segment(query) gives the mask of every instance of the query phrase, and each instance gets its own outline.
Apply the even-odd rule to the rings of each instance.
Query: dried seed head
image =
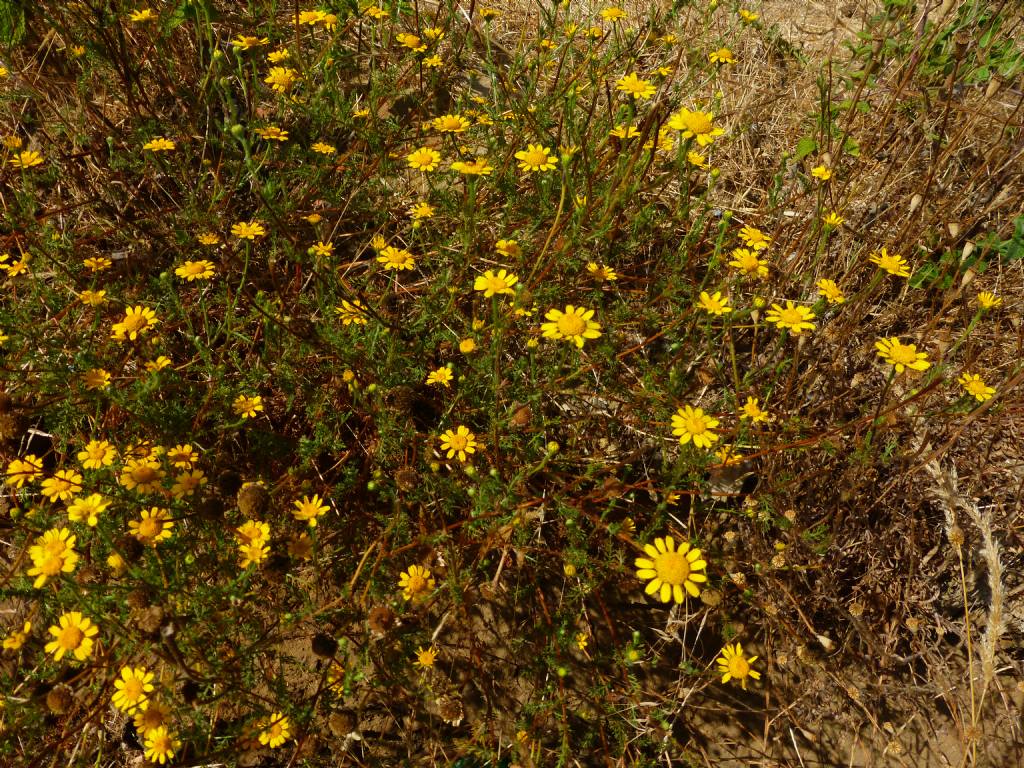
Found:
[[[70,709],[74,701],[73,693],[70,687],[64,684],[59,684],[50,690],[46,697],[46,705],[48,710],[54,714],[64,714]]]
[[[236,502],[240,512],[247,518],[258,518],[263,515],[269,503],[269,493],[263,484],[258,482],[247,482],[238,490]]]
[[[312,650],[316,656],[324,658],[333,658],[338,650],[338,642],[330,635],[326,633],[319,633],[312,638],[311,643]]]

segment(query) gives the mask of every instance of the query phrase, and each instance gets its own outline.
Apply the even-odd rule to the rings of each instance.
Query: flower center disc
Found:
[[[803,322],[803,315],[796,309],[787,309],[782,310],[779,314],[781,322],[788,325],[797,325]]]
[[[686,120],[687,128],[696,134],[704,134],[709,132],[712,128],[712,123],[707,117],[702,114],[691,113]]]
[[[734,678],[741,679],[745,678],[749,672],[750,666],[747,660],[742,656],[737,655],[729,659],[728,668],[729,672]]]
[[[663,581],[674,586],[680,586],[687,580],[691,571],[690,564],[683,553],[677,551],[661,554],[655,563],[655,569],[659,578]]]
[[[915,351],[910,346],[900,345],[893,345],[890,351],[890,357],[894,360],[900,363],[907,364],[915,362],[916,358]]]
[[[586,322],[579,316],[575,314],[566,314],[558,319],[557,324],[558,330],[565,336],[580,336],[586,329]]]
[[[467,440],[466,436],[459,434],[453,434],[448,441],[451,448],[457,450],[464,450],[467,445]]]
[[[60,646],[69,649],[76,649],[81,643],[84,638],[84,634],[77,626],[72,626],[62,629],[59,639]]]
[[[703,434],[706,430],[706,426],[703,420],[694,416],[684,420],[685,427],[688,432],[693,435],[698,435]]]

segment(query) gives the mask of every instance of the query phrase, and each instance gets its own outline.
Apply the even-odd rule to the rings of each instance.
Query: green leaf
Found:
[[[0,43],[6,47],[14,46],[21,42],[25,34],[26,28],[25,10],[21,3],[11,0],[0,0]]]
[[[796,149],[795,158],[798,162],[816,151],[817,143],[815,139],[811,137],[803,137],[798,141]]]
[[[938,265],[931,263],[927,263],[920,268],[910,277],[909,282],[910,287],[915,288],[930,286],[937,278],[939,274]]]

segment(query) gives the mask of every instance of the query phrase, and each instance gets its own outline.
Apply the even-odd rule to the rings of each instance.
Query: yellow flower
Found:
[[[612,22],[614,23],[626,17],[626,13],[623,9],[616,6],[612,6],[601,11],[600,15],[603,20]]]
[[[217,234],[210,232],[205,232],[198,235],[197,239],[200,244],[206,246],[212,246],[220,244],[220,238]]]
[[[991,309],[1000,306],[1003,302],[1002,298],[995,295],[994,293],[982,291],[977,294],[976,299],[978,305],[985,310]]]
[[[442,366],[430,372],[426,379],[426,384],[431,385],[440,385],[446,388],[450,388],[450,383],[453,379],[453,372],[451,366]]]
[[[459,341],[459,348],[460,352],[464,354],[468,354],[472,352],[476,349],[476,344],[474,339],[470,338],[466,338]]]
[[[514,295],[513,286],[517,283],[518,279],[516,275],[509,273],[506,269],[502,269],[495,273],[491,270],[487,270],[484,274],[476,278],[474,284],[474,290],[479,291],[484,293],[485,298],[503,294]]]
[[[171,361],[168,357],[161,355],[154,359],[155,360],[148,361],[143,365],[148,372],[157,372],[171,365]]]
[[[129,490],[134,490],[138,493],[152,493],[160,490],[160,483],[166,474],[160,467],[155,458],[143,457],[130,459],[125,463],[122,473],[119,478],[119,483]]]
[[[238,35],[236,38],[230,41],[231,45],[237,50],[246,50],[269,43],[269,38],[260,38],[253,36]]]
[[[207,260],[200,260],[196,261],[187,261],[175,269],[175,274],[179,277],[191,282],[197,280],[207,280],[213,277],[215,270],[213,263]]]
[[[129,532],[143,544],[155,547],[159,542],[169,539],[172,535],[171,529],[174,527],[174,523],[170,518],[169,510],[162,508],[155,507],[142,511],[139,520],[129,521]]]
[[[14,277],[26,273],[28,270],[28,265],[30,261],[30,256],[25,253],[19,260],[12,262],[4,267],[9,277]]]
[[[818,165],[811,170],[811,175],[819,179],[824,182],[828,182],[832,176],[832,171],[824,165]]]
[[[713,125],[713,114],[709,112],[691,111],[685,108],[681,108],[671,115],[667,125],[674,130],[680,131],[683,139],[694,138],[699,146],[706,146],[711,144],[717,136],[724,134],[724,129]]]
[[[759,407],[759,398],[748,397],[745,403],[742,407],[742,412],[739,419],[743,420],[749,418],[753,423],[766,422],[770,420],[770,414]]]
[[[129,714],[140,708],[145,708],[148,695],[154,688],[152,681],[154,674],[143,667],[123,666],[120,675],[114,684],[116,690],[112,697],[112,702],[115,708]]]
[[[621,124],[615,126],[609,133],[610,136],[622,139],[629,139],[634,138],[640,135],[639,129],[634,125],[625,125]]]
[[[365,325],[368,321],[366,314],[368,310],[364,303],[358,300],[351,302],[347,300],[342,300],[341,304],[335,307],[335,311],[343,325],[347,326],[351,324],[360,325]]]
[[[261,223],[257,221],[251,221],[249,222],[240,222],[232,225],[231,229],[231,233],[239,239],[243,239],[254,240],[258,237],[264,236],[266,232]]]
[[[629,73],[617,81],[616,88],[617,90],[628,94],[636,99],[648,99],[656,93],[657,89],[651,82],[640,78],[636,73]]]
[[[744,23],[750,24],[754,22],[759,18],[759,14],[746,9],[740,9],[738,13]]]
[[[174,478],[174,482],[171,488],[171,494],[176,499],[180,499],[193,494],[197,490],[209,482],[202,470],[195,469],[183,472]]]
[[[31,630],[32,625],[30,621],[25,621],[21,630],[15,630],[5,637],[2,644],[2,649],[15,651],[19,650],[25,643]]]
[[[763,278],[768,276],[768,264],[767,260],[759,259],[757,251],[746,248],[737,248],[732,251],[733,260],[728,263],[728,265],[736,268],[746,275],[756,275]]]
[[[20,168],[25,169],[37,166],[43,164],[44,160],[40,152],[29,150],[14,154],[10,159],[9,163],[16,168]]]
[[[255,129],[255,133],[261,138],[265,140],[272,141],[284,142],[288,140],[288,132],[277,126],[271,126]]]
[[[880,252],[871,254],[869,260],[890,274],[899,277],[909,277],[910,273],[908,264],[900,255],[888,253],[886,247],[882,247]]]
[[[147,8],[144,8],[131,11],[129,17],[132,22],[143,22],[152,20],[156,18],[156,16],[152,10]]]
[[[971,395],[980,402],[984,402],[992,398],[995,394],[995,389],[987,385],[979,375],[964,372],[957,380],[967,393]]]
[[[715,456],[724,466],[734,465],[740,463],[744,458],[740,452],[731,444],[724,444],[714,451]]]
[[[298,72],[292,68],[284,67],[272,67],[263,82],[270,84],[273,90],[280,93],[284,93],[290,89],[298,79]]]
[[[167,460],[176,468],[189,469],[194,465],[197,459],[196,451],[191,444],[179,444],[167,451],[166,456]]]
[[[7,479],[7,483],[19,489],[23,487],[26,482],[36,479],[42,476],[42,460],[33,454],[27,454],[21,459],[14,459],[10,461],[6,470]]]
[[[832,211],[825,216],[822,220],[826,226],[835,228],[840,226],[844,223],[845,219],[836,212]]]
[[[511,258],[515,258],[522,255],[522,251],[516,240],[510,239],[499,239],[495,245],[495,250],[501,254]]]
[[[68,519],[72,522],[84,522],[91,527],[95,527],[98,523],[98,517],[112,504],[97,492],[85,497],[75,497],[67,507]]]
[[[471,125],[470,121],[461,115],[455,114],[447,114],[433,119],[431,123],[437,132],[461,133],[468,129]]]
[[[579,650],[584,651],[587,647],[589,643],[589,635],[585,632],[578,632],[575,637],[575,641],[576,645]]]
[[[816,316],[809,308],[795,305],[792,301],[787,300],[785,309],[778,304],[773,303],[766,315],[766,321],[775,324],[781,329],[789,329],[795,335],[799,335],[805,330],[813,330],[816,326],[812,321]]]
[[[765,249],[771,244],[771,238],[755,227],[749,226],[744,226],[740,231],[739,236],[748,248],[758,251]]]
[[[145,737],[156,729],[166,725],[171,714],[168,706],[156,699],[147,699],[147,706],[135,712],[133,720],[137,732]]]
[[[301,500],[296,500],[293,504],[294,508],[292,512],[294,518],[299,521],[307,521],[309,527],[316,527],[318,518],[330,510],[330,508],[321,498],[317,493],[312,496],[303,496]]]
[[[168,730],[166,726],[160,726],[144,732],[144,756],[148,761],[162,765],[174,756],[175,751],[181,746],[181,742],[176,739]]]
[[[436,587],[435,581],[428,568],[418,565],[413,565],[400,575],[399,587],[403,589],[403,599],[408,600],[418,600],[424,597]]]
[[[261,730],[258,737],[259,742],[264,745],[273,748],[283,745],[290,738],[290,724],[288,718],[283,714],[279,712],[275,712],[268,718],[261,723]]]
[[[840,304],[845,302],[846,298],[843,292],[833,280],[824,278],[817,281],[816,285],[819,289],[819,293],[831,304]]]
[[[78,295],[79,300],[84,304],[95,307],[100,305],[105,302],[106,290],[101,290],[95,291],[87,288],[80,293]]]
[[[55,528],[47,531],[36,540],[36,544],[29,547],[28,554],[33,564],[27,571],[27,575],[36,577],[33,584],[36,589],[42,588],[50,577],[57,577],[61,573],[70,573],[74,571],[79,558],[73,547],[77,538],[66,528]]]
[[[527,173],[538,171],[549,171],[555,169],[557,164],[549,149],[539,144],[528,144],[527,149],[519,151],[515,153],[515,159],[520,161],[520,169]]]
[[[63,613],[59,618],[58,624],[50,627],[48,632],[56,638],[45,645],[45,652],[53,655],[55,660],[59,661],[67,654],[73,654],[76,660],[81,661],[91,655],[94,643],[93,638],[98,632],[98,628],[90,620],[77,611]]]
[[[245,569],[253,565],[257,565],[261,563],[269,556],[270,550],[269,546],[263,541],[255,541],[250,543],[239,543],[238,547],[239,561],[239,567]]]
[[[265,544],[269,542],[270,538],[270,527],[268,523],[256,520],[248,520],[236,529],[236,541],[241,545]]]
[[[930,363],[927,359],[927,354],[923,352],[917,352],[916,345],[912,344],[902,344],[897,337],[886,337],[875,342],[877,353],[888,363],[894,365],[896,372],[901,373],[907,368],[918,371],[923,371],[930,367]]]
[[[470,162],[459,161],[453,162],[450,166],[452,170],[456,171],[465,175],[484,176],[490,175],[494,170],[486,158],[478,158]]]
[[[127,340],[136,341],[138,337],[147,333],[155,325],[159,322],[153,310],[147,307],[137,306],[126,309],[124,317],[122,321],[113,325],[111,338],[121,341]]]
[[[593,278],[599,282],[604,282],[606,281],[613,282],[618,279],[618,275],[615,270],[608,266],[594,262],[589,262],[586,267],[587,271]]]
[[[460,425],[454,430],[448,429],[440,435],[440,448],[442,452],[447,452],[445,456],[449,459],[457,456],[460,462],[467,462],[467,455],[474,454],[480,445],[475,438],[475,434],[466,427]]]
[[[721,422],[706,413],[700,408],[694,408],[688,405],[677,409],[671,420],[674,435],[679,437],[680,444],[684,445],[691,441],[697,448],[709,448],[720,438],[713,430]]]
[[[325,11],[317,10],[308,10],[300,12],[297,18],[297,23],[312,26],[323,21],[326,15]]]
[[[735,64],[735,59],[733,53],[726,46],[709,53],[709,61],[714,64]]]
[[[319,154],[327,155],[327,156],[335,154],[337,150],[334,146],[323,142],[316,142],[311,145],[311,150]]]
[[[103,369],[90,369],[83,374],[82,379],[84,386],[90,390],[101,390],[109,387],[111,380],[111,374]]]
[[[601,337],[601,325],[591,319],[595,315],[595,310],[567,305],[564,312],[554,308],[550,309],[544,316],[549,322],[541,324],[543,337],[557,340],[562,339],[573,342],[578,348],[582,348],[586,339],[595,339]]]
[[[426,648],[421,647],[416,650],[416,664],[422,668],[432,668],[435,664],[438,654],[438,650],[433,646]]]
[[[440,153],[433,149],[428,147],[421,147],[409,154],[406,158],[409,167],[422,172],[428,172],[436,169],[440,160]]]
[[[415,268],[415,261],[413,256],[409,251],[391,246],[386,246],[381,250],[380,255],[376,258],[378,262],[383,264],[385,270],[411,270]]]
[[[709,167],[707,161],[706,157],[693,150],[688,151],[686,156],[687,162],[694,166],[705,170]]]
[[[703,290],[699,297],[698,307],[713,315],[718,316],[728,313],[732,310],[728,297],[723,297],[720,291],[715,291],[712,295]]]
[[[164,137],[156,137],[143,145],[143,149],[154,152],[173,151],[176,147],[174,142]]]
[[[757,656],[745,657],[741,645],[737,643],[733,645],[726,644],[716,662],[719,667],[718,673],[722,673],[722,683],[727,683],[731,680],[736,680],[740,682],[745,691],[748,677],[756,680],[760,680],[760,673],[752,669],[752,663],[758,658]]]
[[[394,36],[398,42],[405,47],[417,53],[421,53],[427,50],[427,45],[423,43],[420,37],[414,34],[406,33],[400,33]]]
[[[310,255],[322,257],[328,257],[332,255],[334,247],[333,243],[327,242],[319,241],[312,245],[307,251]]]
[[[45,479],[41,486],[41,493],[48,498],[51,502],[64,501],[71,499],[73,495],[82,490],[82,475],[74,470],[58,470],[53,477]]]
[[[233,402],[232,406],[235,414],[245,419],[250,418],[254,418],[258,412],[262,412],[264,409],[261,396],[258,395],[254,396],[238,395]]]
[[[698,585],[707,581],[706,575],[700,572],[706,570],[706,564],[699,549],[691,548],[688,542],[681,542],[677,548],[671,535],[663,538],[656,538],[653,544],[644,545],[644,551],[649,558],[636,558],[637,577],[642,580],[650,580],[645,589],[647,595],[657,595],[661,602],[667,603],[673,600],[678,604],[682,604],[688,595],[696,597],[701,593]]]
[[[102,271],[108,269],[112,266],[112,260],[106,257],[90,257],[83,260],[83,265],[91,271],[96,272]]]
[[[412,206],[409,211],[411,218],[417,221],[433,217],[435,213],[435,209],[428,203],[424,201],[419,201]]]
[[[84,469],[98,469],[112,464],[117,455],[116,449],[106,440],[91,440],[82,451],[77,454],[77,458],[81,462]]]

